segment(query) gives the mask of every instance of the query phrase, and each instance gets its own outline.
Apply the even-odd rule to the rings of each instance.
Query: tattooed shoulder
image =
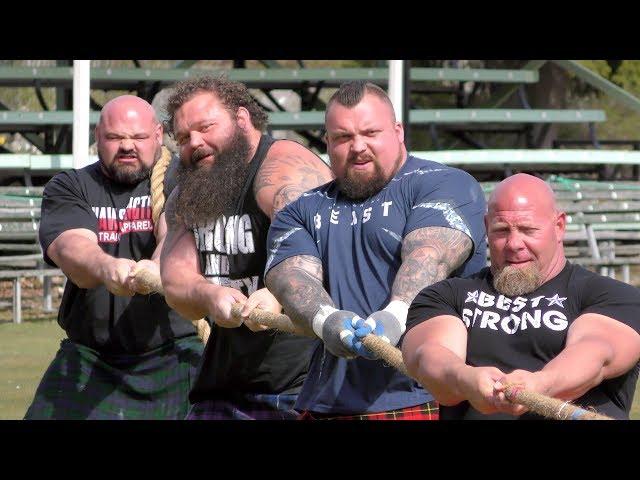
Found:
[[[253,188],[256,198],[261,198],[265,205],[269,206],[273,215],[285,206],[301,196],[304,192],[328,182],[332,179],[331,171],[322,160],[310,151],[298,144],[292,142],[288,144],[283,143],[279,148],[272,147],[260,168],[255,178]]]

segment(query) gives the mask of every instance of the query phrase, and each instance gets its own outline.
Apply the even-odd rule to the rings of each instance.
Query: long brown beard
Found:
[[[498,292],[509,297],[513,297],[522,295],[535,291],[541,284],[542,276],[539,267],[536,263],[533,263],[521,268],[511,265],[506,266],[499,270],[494,271],[492,267],[493,276],[493,286]]]
[[[198,167],[197,164],[186,167],[181,163],[177,171],[177,185],[179,189],[176,201],[176,218],[189,227],[205,225],[214,221],[222,215],[229,212],[241,195],[249,173],[250,165],[248,161],[250,146],[248,139],[241,129],[237,128],[227,146],[216,155],[214,163],[208,167]]]

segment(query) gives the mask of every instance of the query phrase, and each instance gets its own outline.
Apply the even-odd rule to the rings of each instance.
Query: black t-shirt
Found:
[[[493,287],[493,277],[488,267],[467,278],[444,280],[421,291],[410,307],[407,324],[407,330],[438,315],[452,315],[462,319],[467,329],[467,364],[474,366],[494,366],[506,373],[519,369],[538,371],[563,350],[570,325],[579,316],[586,313],[602,314],[615,319],[640,332],[640,290],[632,286],[597,274],[568,262],[557,276],[526,296],[507,297],[498,293]],[[594,407],[599,413],[622,419],[628,418],[638,374],[639,363],[630,371],[618,377],[606,380],[575,401],[578,405]],[[514,418],[508,415],[498,414],[489,416],[480,414],[465,401],[453,407],[441,406],[441,419]],[[520,418],[541,418],[533,414],[525,414]]]
[[[100,163],[97,162],[84,168],[60,173],[50,180],[44,189],[39,236],[46,263],[55,265],[46,252],[51,243],[66,230],[82,228],[96,232],[101,249],[111,256],[135,260],[149,259],[156,248],[150,198],[150,180],[146,179],[134,186],[121,185],[108,179],[102,172]],[[90,289],[82,289],[69,280],[66,285],[58,315],[58,322],[71,340],[105,353],[143,353],[181,337],[196,334],[193,325],[168,307],[163,297],[158,294],[123,297],[112,295],[103,285]]]
[[[222,328],[213,322],[211,332],[190,398],[194,402],[219,397],[232,398],[236,395],[251,394],[298,393],[306,375],[314,341],[313,339],[271,330],[260,332],[253,332],[243,325],[237,328]],[[257,204],[253,190],[254,179],[274,139],[263,134],[250,165],[250,169],[242,193],[233,207],[214,222],[193,228],[202,273],[211,283],[237,289],[247,296],[264,287],[264,268],[266,261],[266,241],[270,220]],[[175,176],[175,168],[170,166],[165,175]],[[176,183],[170,179],[164,185],[170,187]]]

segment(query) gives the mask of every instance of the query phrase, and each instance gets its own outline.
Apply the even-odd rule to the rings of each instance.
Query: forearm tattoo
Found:
[[[454,229],[442,227],[425,227],[412,232],[404,238],[402,249],[402,264],[395,278],[392,289],[392,297],[410,304],[418,293],[424,288],[438,281],[445,279],[469,257],[473,244],[471,239],[464,233]]]
[[[321,305],[335,306],[332,300],[323,287],[323,273],[321,261],[315,257],[307,255],[301,255],[286,259],[270,270],[265,279],[266,286],[282,305],[286,314],[297,324],[310,331],[312,319]]]

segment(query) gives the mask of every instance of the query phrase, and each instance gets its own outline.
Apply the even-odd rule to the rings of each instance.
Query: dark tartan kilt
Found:
[[[436,401],[432,401],[424,404],[391,411],[356,415],[345,415],[343,416],[331,414],[320,414],[312,412],[305,412],[298,418],[301,420],[439,420],[439,409]]]
[[[293,408],[298,394],[236,394],[233,399],[229,394],[226,398],[219,398],[200,401],[193,404],[187,416],[187,420],[296,420],[300,413]]]
[[[197,366],[203,351],[203,345],[196,335],[175,341],[146,353],[138,355],[106,355],[66,339],[61,342],[60,348],[37,389],[33,401],[26,414],[24,419],[65,419],[72,420],[95,419],[115,420],[156,419],[184,419],[189,409],[188,393],[195,377]]]

